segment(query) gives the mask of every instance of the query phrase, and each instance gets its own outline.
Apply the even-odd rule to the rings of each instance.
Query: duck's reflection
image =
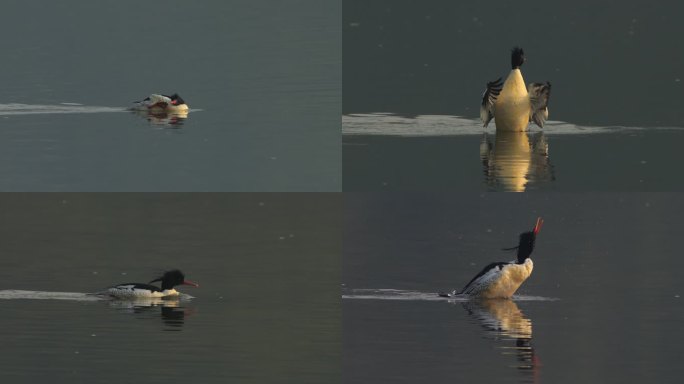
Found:
[[[485,299],[465,302],[461,303],[468,313],[473,317],[487,330],[487,334],[500,342],[499,348],[503,350],[503,354],[514,354],[518,362],[513,367],[523,370],[530,370],[535,376],[539,363],[534,348],[531,343],[532,339],[532,321],[521,312],[516,303],[509,299]]]
[[[490,189],[499,190],[521,192],[525,191],[530,181],[535,183],[554,180],[555,178],[552,166],[549,159],[549,147],[543,132],[536,133],[530,138],[526,132],[497,132],[493,144],[488,134],[484,132],[480,145],[480,155],[484,169],[485,181]]]
[[[154,315],[160,313],[161,319],[163,323],[171,328],[179,328],[183,326],[186,318],[194,313],[194,309],[184,307],[182,299],[177,298],[138,298],[131,300],[108,300],[109,306],[136,314],[145,315]],[[160,312],[156,312],[159,307]]]
[[[169,113],[163,111],[151,110],[141,110],[133,109],[132,112],[141,117],[147,119],[150,124],[158,126],[162,126],[180,128],[188,116],[188,111],[181,111]]]

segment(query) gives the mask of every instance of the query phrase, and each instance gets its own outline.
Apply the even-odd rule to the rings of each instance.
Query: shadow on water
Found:
[[[543,132],[537,132],[530,136],[524,132],[500,132],[495,134],[493,143],[489,134],[485,132],[480,143],[480,157],[482,162],[485,180],[488,190],[493,191],[499,191],[524,192],[529,184],[538,184],[555,180],[554,169],[549,157],[549,145]]]
[[[532,344],[532,321],[524,315],[515,302],[509,299],[491,299],[487,300],[473,300],[460,303],[472,318],[485,329],[485,334],[493,339],[497,343],[496,348],[500,350],[503,355],[513,355],[515,360],[510,367],[531,373],[530,382],[537,382],[540,364],[539,359]]]

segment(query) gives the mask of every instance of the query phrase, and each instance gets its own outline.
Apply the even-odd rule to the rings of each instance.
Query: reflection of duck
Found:
[[[515,340],[515,345],[514,349],[519,363],[516,368],[536,371],[536,368],[539,364],[534,348],[531,344],[532,336],[532,322],[521,312],[516,303],[509,299],[486,299],[482,300],[473,300],[462,303],[463,307],[467,310],[469,314],[476,318],[480,323],[484,327],[495,336],[504,336]],[[509,350],[511,347],[500,347]]]
[[[542,128],[548,116],[548,102],[551,85],[548,81],[544,84],[532,83],[526,88],[520,69],[525,60],[524,52],[520,47],[514,47],[511,56],[512,70],[502,86],[501,78],[487,84],[487,88],[483,96],[480,112],[480,116],[485,128],[494,117],[497,131],[525,131],[529,122],[532,121]]]
[[[171,113],[161,112],[154,113],[146,110],[133,110],[134,113],[143,118],[147,119],[150,123],[154,125],[165,126],[178,126],[182,125],[188,116],[188,112]]]
[[[169,326],[174,327],[179,327],[183,325],[186,315],[191,315],[194,311],[191,309],[186,309],[181,306],[181,300],[179,296],[164,297],[166,298],[152,297],[140,297],[126,300],[116,299],[108,301],[109,306],[119,309],[129,311],[136,314],[148,313],[153,314],[153,308],[161,307],[161,316],[164,323]]]
[[[480,146],[480,155],[484,169],[487,185],[493,189],[503,189],[504,191],[523,192],[530,181],[538,182],[554,180],[553,168],[548,155],[548,144],[543,133],[538,131],[531,139],[525,132],[496,132],[494,145],[490,140],[488,134],[484,133]]]
[[[180,296],[170,296],[165,298],[159,297],[135,297],[128,299],[121,299],[115,298],[106,302],[112,307],[124,309],[158,307],[156,306],[176,308],[180,306]]]
[[[161,288],[149,284],[139,283],[127,283],[117,285],[106,290],[105,293],[113,297],[123,299],[156,298],[173,297],[177,297],[180,293],[173,288],[179,285],[188,285],[198,287],[200,286],[196,283],[185,279],[184,274],[179,270],[172,270],[165,273],[160,277],[149,282],[151,283],[161,281]]]
[[[532,324],[530,320],[525,317],[518,307],[515,302],[509,299],[485,299],[481,300],[472,300],[461,302],[469,313],[476,316],[483,326],[489,330],[494,331],[498,334],[516,338],[526,338],[530,339],[532,336]]]
[[[469,282],[459,293],[453,292],[452,295],[458,294],[482,298],[510,298],[525,280],[531,275],[533,268],[533,263],[530,256],[534,249],[535,245],[536,236],[540,230],[543,222],[539,217],[533,230],[529,232],[522,233],[519,238],[519,246],[510,249],[517,249],[517,260],[509,262],[495,262],[488,265]],[[448,296],[448,294],[439,294],[443,296]]]

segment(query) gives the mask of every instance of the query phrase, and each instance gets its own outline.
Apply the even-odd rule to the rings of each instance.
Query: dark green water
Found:
[[[118,283],[147,282],[166,269],[181,268],[191,280],[199,282],[200,288],[185,287],[178,290],[196,297],[174,308],[150,307],[133,308],[129,305],[104,301],[0,299],[0,332],[3,342],[0,376],[4,382],[102,383],[190,381],[208,383],[240,382],[331,383],[340,381],[341,319],[339,283],[341,235],[341,197],[329,194],[24,194],[3,196],[0,205],[3,214],[0,220],[2,267],[0,290],[15,289],[48,292],[94,292]]]

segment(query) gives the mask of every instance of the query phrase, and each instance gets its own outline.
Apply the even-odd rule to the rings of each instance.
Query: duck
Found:
[[[519,235],[519,243],[516,247],[504,249],[505,250],[517,250],[517,259],[509,262],[494,262],[487,265],[472,279],[467,284],[460,292],[454,291],[451,293],[440,293],[439,296],[445,297],[462,296],[474,298],[489,299],[509,299],[530,276],[533,270],[534,264],[530,257],[534,249],[537,235],[541,229],[544,220],[539,216],[532,231],[526,232]]]
[[[198,283],[185,279],[185,275],[179,269],[174,269],[166,272],[161,276],[147,283],[124,283],[108,288],[104,293],[114,298],[121,299],[159,298],[164,298],[177,297],[181,294],[173,287],[180,285],[187,285],[195,287],[199,287]],[[155,282],[161,282],[161,288],[150,284]]]
[[[493,117],[497,131],[525,131],[531,121],[542,129],[548,117],[548,104],[551,87],[551,82],[539,83],[531,83],[526,86],[520,69],[526,59],[522,48],[516,46],[511,50],[511,63],[512,69],[504,83],[501,78],[488,83],[482,97],[480,112],[480,117],[483,123],[483,128],[487,127]]]
[[[146,111],[150,113],[162,113],[166,114],[171,113],[187,114],[189,108],[185,101],[180,96],[177,92],[172,95],[152,94],[143,100],[134,102],[133,110],[139,110]]]

